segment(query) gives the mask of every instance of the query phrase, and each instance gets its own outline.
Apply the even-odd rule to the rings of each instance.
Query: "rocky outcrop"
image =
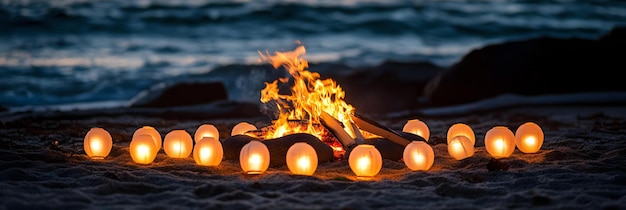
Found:
[[[131,107],[145,107],[156,108],[182,106],[185,106],[212,103],[211,102],[228,99],[228,95],[224,85],[220,82],[181,82],[169,85],[163,84],[156,85],[148,90],[142,92],[131,100]]]
[[[351,70],[349,75],[331,75],[346,92],[345,100],[356,108],[357,112],[362,113],[384,113],[415,108],[418,104],[418,98],[422,96],[423,90],[428,81],[442,71],[442,68],[427,62],[402,62],[388,61],[378,66],[367,68],[358,68]]]
[[[554,94],[580,92],[613,91],[626,91],[626,86],[622,84],[621,74],[626,68],[626,61],[623,56],[626,51],[626,28],[617,28],[606,35],[597,40],[590,40],[573,38],[569,39],[562,39],[543,37],[520,41],[515,41],[487,46],[470,52],[457,63],[428,82],[424,91],[424,96],[428,99],[430,104],[436,106],[466,103],[507,93],[526,95]]]

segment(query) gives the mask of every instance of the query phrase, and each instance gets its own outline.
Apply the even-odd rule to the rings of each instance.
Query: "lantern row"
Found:
[[[160,133],[154,128],[149,126],[143,126],[134,132],[129,148],[129,152],[133,161],[140,164],[149,164],[153,162],[161,148],[165,151],[166,155],[171,158],[187,158],[192,154],[196,164],[204,166],[216,166],[221,163],[223,156],[223,150],[219,137],[219,130],[212,124],[202,124],[195,132],[193,139],[189,133],[184,130],[171,130],[162,141]],[[539,150],[543,142],[543,132],[537,124],[532,122],[528,122],[521,125],[514,134],[507,128],[503,126],[495,126],[487,132],[484,139],[487,152],[495,158],[502,158],[509,157],[517,146],[523,153],[534,153]],[[370,178],[376,175],[382,167],[382,157],[380,153],[373,145],[362,144],[355,147],[349,155],[348,162],[351,169],[359,178]],[[462,123],[457,123],[450,127],[447,134],[448,152],[455,160],[461,160],[473,156],[474,152],[475,136],[470,126]],[[311,175],[315,172],[318,162],[317,154],[312,146],[304,142],[299,142],[292,145],[287,152],[286,162],[287,166],[292,173],[302,175]],[[243,171],[249,174],[263,174],[269,166],[270,155],[267,146],[259,141],[253,140],[243,146],[240,152],[240,165]],[[414,171],[430,169],[434,162],[434,151],[430,145],[422,141],[413,141],[405,147],[403,154],[403,161],[409,169]],[[109,155],[112,145],[112,138],[108,131],[102,128],[95,127],[90,129],[84,140],[84,149],[87,155],[93,159],[102,159]],[[423,137],[428,142],[430,132],[426,124],[418,119],[407,121],[402,131]],[[247,131],[258,130],[255,126],[246,122],[242,122],[233,127],[231,135],[244,135]]]
[[[495,158],[505,158],[510,156],[517,147],[522,153],[537,153],[543,144],[544,136],[543,131],[539,125],[533,122],[526,122],[518,127],[515,134],[505,126],[496,126],[487,131],[484,138],[485,148],[490,155]],[[476,140],[475,135],[471,127],[466,124],[460,123],[456,123],[449,128],[447,134],[447,139],[448,151],[451,156],[457,160],[461,160],[473,156],[474,152],[474,147]],[[420,120],[414,119],[407,122],[403,128],[403,132],[410,133],[423,137],[428,142],[430,132],[428,126]]]

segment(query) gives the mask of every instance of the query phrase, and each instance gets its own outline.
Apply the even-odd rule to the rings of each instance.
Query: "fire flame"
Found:
[[[320,124],[320,115],[322,111],[327,113],[344,124],[344,128],[349,134],[353,135],[350,124],[351,116],[354,112],[354,108],[349,104],[344,101],[345,93],[339,85],[332,79],[320,80],[320,74],[316,72],[310,72],[308,69],[308,62],[300,56],[306,53],[305,47],[301,45],[297,47],[294,51],[286,52],[277,52],[273,55],[259,53],[264,60],[272,64],[277,70],[281,65],[289,72],[290,77],[282,78],[266,84],[265,88],[261,92],[261,102],[264,103],[275,101],[278,111],[278,118],[273,121],[273,129],[266,134],[265,139],[276,138],[295,133],[309,133],[321,139],[324,128]],[[290,93],[286,94],[279,92],[279,82],[282,84],[287,84],[291,85]],[[296,120],[307,123],[303,126],[294,126],[288,123],[292,120]],[[335,148],[335,150],[340,150],[343,148]]]

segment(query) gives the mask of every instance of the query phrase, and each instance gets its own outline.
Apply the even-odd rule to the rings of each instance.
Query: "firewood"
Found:
[[[354,145],[355,145],[355,141],[344,129],[341,122],[327,113],[323,111],[320,115],[321,122],[341,143],[343,147],[344,148],[348,148]]]
[[[354,122],[350,121],[350,123],[353,133],[355,137],[354,139],[356,144],[360,144],[364,143],[365,139],[365,138],[358,127]]]
[[[412,141],[405,138],[399,133],[376,122],[361,115],[355,113],[352,117],[352,119],[359,128],[363,130],[367,131],[380,136],[402,146],[408,145]]]

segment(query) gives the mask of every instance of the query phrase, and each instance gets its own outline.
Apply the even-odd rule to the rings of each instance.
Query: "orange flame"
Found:
[[[265,83],[266,87],[261,92],[261,103],[267,103],[271,101],[275,101],[279,112],[278,117],[273,123],[273,129],[268,132],[265,137],[266,139],[275,138],[294,133],[309,133],[321,139],[323,128],[322,126],[314,126],[320,124],[320,115],[322,111],[326,112],[343,123],[344,127],[349,134],[353,135],[350,124],[351,116],[354,112],[354,108],[344,101],[345,93],[342,89],[334,80],[330,79],[320,80],[320,74],[316,72],[312,72],[308,71],[308,62],[300,57],[306,53],[304,46],[299,46],[294,51],[288,52],[275,52],[275,55],[264,54],[260,53],[262,58],[272,64],[277,70],[281,65],[288,71],[291,77],[281,78],[270,83]],[[279,93],[279,82],[288,84],[292,78],[293,85],[290,90],[290,94],[283,94]],[[297,120],[306,122],[306,126],[295,126],[288,124],[289,120]],[[334,148],[338,150],[342,148]]]

